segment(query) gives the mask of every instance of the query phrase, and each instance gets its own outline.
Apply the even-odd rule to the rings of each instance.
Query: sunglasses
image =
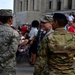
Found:
[[[45,24],[49,22],[43,22],[41,21],[42,24]]]
[[[72,23],[75,24],[75,22]]]

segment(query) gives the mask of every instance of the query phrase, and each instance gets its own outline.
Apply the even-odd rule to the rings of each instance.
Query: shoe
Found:
[[[34,66],[34,63],[31,63],[31,66]]]
[[[34,64],[33,62],[29,62],[29,63],[32,67]]]
[[[30,66],[32,63],[30,60],[29,62]]]

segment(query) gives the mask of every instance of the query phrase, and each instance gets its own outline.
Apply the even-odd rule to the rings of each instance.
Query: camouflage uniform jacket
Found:
[[[74,66],[73,64],[74,60],[73,62],[73,57],[75,53],[75,35],[74,35],[71,33],[65,30],[63,29],[65,28],[57,28],[54,32],[47,36],[44,40],[44,42],[40,50],[39,51],[39,57],[36,63],[35,68],[35,73],[34,71],[35,75],[38,75],[75,75],[74,72],[74,68],[73,70]],[[45,72],[42,74],[41,71],[42,73],[42,68],[43,68],[46,62],[47,62],[47,68],[44,69],[47,69],[46,72]],[[44,59],[46,60],[43,60]]]
[[[45,75],[44,71],[45,69],[45,71],[48,70],[47,65],[47,61],[46,63],[47,59],[46,51],[45,47],[47,46],[44,41],[45,41],[46,37],[52,33],[53,32],[55,31],[51,29],[50,31],[46,33],[46,34],[42,40],[41,42],[41,46],[39,50],[38,51],[39,58],[38,56],[35,64],[34,75],[43,75],[44,74]],[[47,75],[47,72],[46,73]]]
[[[19,36],[18,32],[12,29],[9,25],[10,24],[3,24],[5,25],[0,25],[0,75],[16,75],[16,69],[15,65],[16,65],[15,58],[16,54],[15,56],[18,46],[19,40],[18,41]]]

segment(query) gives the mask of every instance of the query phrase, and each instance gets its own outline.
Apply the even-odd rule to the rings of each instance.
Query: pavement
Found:
[[[21,60],[18,64],[17,62],[16,74],[17,75],[33,75],[34,69],[34,67],[30,65],[27,61],[23,60]]]
[[[31,65],[27,63],[20,63],[22,64],[17,64],[16,75],[33,75],[34,67],[33,66],[29,66]]]
[[[34,66],[32,66],[28,63],[27,59],[26,61],[24,57],[18,64],[17,62],[16,74],[17,75],[33,75],[34,70]],[[75,67],[75,63],[75,60],[74,63],[74,64]],[[75,70],[75,68],[74,67],[74,72]]]

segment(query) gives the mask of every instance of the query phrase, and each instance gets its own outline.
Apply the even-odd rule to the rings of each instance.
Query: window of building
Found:
[[[49,1],[49,9],[51,9],[52,1]]]
[[[17,7],[16,6],[16,2],[17,4],[16,0],[14,0],[14,14],[15,12],[15,11]]]
[[[72,9],[72,0],[68,0],[68,9]]]
[[[57,3],[57,10],[61,10],[61,0],[58,0]]]
[[[28,0],[26,2],[26,9],[28,12]]]
[[[22,1],[20,1],[20,11],[22,11]]]

